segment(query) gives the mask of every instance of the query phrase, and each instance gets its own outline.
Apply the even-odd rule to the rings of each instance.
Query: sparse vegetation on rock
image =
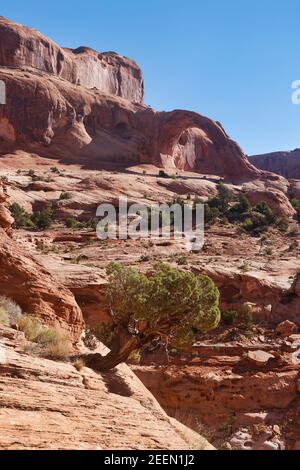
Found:
[[[168,347],[180,347],[193,343],[196,333],[208,331],[216,327],[220,321],[219,300],[219,291],[211,279],[206,276],[196,276],[189,272],[182,272],[166,264],[160,263],[155,266],[155,271],[150,277],[129,268],[114,263],[109,266],[108,272],[109,278],[108,295],[112,317],[112,324],[109,328],[111,341],[111,352],[105,357],[98,354],[87,355],[83,357],[89,367],[98,370],[105,370],[113,368],[120,363],[126,361],[133,351],[150,345],[155,341],[161,341]],[[105,325],[106,334],[109,326]]]
[[[209,199],[205,205],[205,221],[206,225],[213,224],[219,219],[224,223],[228,222],[239,226],[241,232],[254,236],[259,236],[268,231],[271,226],[285,232],[288,228],[288,221],[280,216],[276,215],[266,202],[262,201],[255,205],[251,205],[245,194],[240,194],[237,198],[228,187],[222,183],[217,186],[218,192],[217,196]]]
[[[50,204],[48,207],[40,211],[35,212],[31,214],[27,213],[24,208],[17,203],[10,204],[10,211],[14,220],[14,228],[19,229],[23,228],[36,229],[46,230],[50,228],[53,222],[53,210]]]
[[[69,355],[71,351],[71,344],[70,339],[66,333],[59,329],[46,326],[42,324],[38,318],[30,315],[22,315],[18,322],[19,329],[24,332],[26,339],[36,344],[36,346],[32,348],[32,352],[47,357],[65,357]]]

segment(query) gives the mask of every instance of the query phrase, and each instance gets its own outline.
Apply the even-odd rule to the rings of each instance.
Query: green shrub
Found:
[[[128,358],[128,361],[137,365],[139,365],[141,362],[142,357],[141,354],[140,350],[136,350],[132,352]]]
[[[286,232],[287,231],[289,227],[289,221],[283,218],[278,218],[275,222],[275,227],[282,232]]]
[[[228,310],[222,313],[222,318],[225,324],[230,325],[231,325],[235,324],[239,316],[238,312],[234,310]]]
[[[265,221],[267,225],[271,225],[276,221],[276,217],[274,213],[267,203],[263,201],[259,203],[253,208],[254,212],[261,214],[265,217]]]
[[[71,228],[72,229],[77,227],[77,223],[76,219],[72,218],[74,217],[70,217],[65,220],[65,224],[67,228]]]
[[[9,209],[13,218],[14,218],[14,222],[13,226],[15,229],[28,228],[34,228],[34,224],[31,218],[31,215],[24,210],[18,203],[14,203],[10,205]]]
[[[248,262],[246,261],[244,261],[242,265],[239,267],[240,271],[244,272],[245,273],[249,271],[250,270],[250,266]]]
[[[12,215],[14,219],[14,228],[18,229],[25,228],[40,229],[45,230],[51,227],[53,220],[53,211],[50,205],[45,209],[41,211],[30,214],[25,211],[18,203],[13,203],[9,208]]]
[[[141,262],[149,262],[150,260],[150,256],[148,255],[141,255],[140,259],[138,260]]]
[[[132,351],[148,347],[159,340],[168,348],[180,348],[194,343],[197,333],[207,332],[217,327],[220,321],[219,298],[219,292],[213,281],[207,276],[197,276],[190,272],[184,272],[163,263],[156,264],[154,273],[148,276],[133,269],[125,267],[119,264],[111,263],[107,271],[109,279],[107,294],[113,325],[101,325],[98,335],[99,340],[113,343],[110,353],[104,357],[96,354],[83,356],[87,366],[100,371],[113,369],[119,364],[127,360]],[[103,337],[106,332],[107,338]]]
[[[268,230],[268,225],[266,221],[265,216],[262,214],[257,212],[257,213],[253,212],[244,222],[241,226],[241,231],[250,235],[255,236],[259,236],[264,233]]]
[[[249,305],[245,304],[244,304],[239,315],[239,320],[241,324],[242,327],[246,330],[251,330],[253,326],[253,318],[252,311]]]
[[[72,217],[70,217],[65,220],[65,224],[67,228],[76,229],[87,229],[91,228],[92,229],[96,229],[98,222],[96,219],[91,219],[87,221],[79,221]],[[108,230],[108,229],[109,228],[105,229]]]
[[[221,214],[218,208],[216,207],[211,207],[211,206],[206,204],[204,207],[204,216],[205,224],[208,224],[215,223],[218,218],[220,218]]]
[[[299,209],[300,211],[300,200],[296,198],[293,198],[291,201],[291,203],[294,209],[298,211]]]
[[[27,340],[32,342],[41,334],[43,330],[43,326],[39,320],[35,317],[30,315],[24,315],[19,319],[18,324],[18,326],[20,330],[20,331],[24,332],[25,336]]]
[[[250,203],[244,194],[240,194],[239,197],[238,203],[234,205],[228,210],[226,215],[227,215],[228,220],[232,223],[237,222],[242,222],[249,218],[251,211],[251,205]]]
[[[70,200],[72,197],[71,193],[66,191],[63,191],[60,195],[59,200]]]
[[[59,169],[56,167],[51,167],[51,171],[54,173],[58,174],[59,175],[61,173]]]
[[[31,218],[36,228],[43,230],[46,230],[50,228],[53,222],[53,210],[50,204],[47,208],[33,214]]]

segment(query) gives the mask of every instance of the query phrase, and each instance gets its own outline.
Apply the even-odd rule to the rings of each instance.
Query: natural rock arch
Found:
[[[156,130],[152,153],[155,157],[156,162],[164,166],[169,164],[184,170],[188,169],[195,170],[200,170],[196,165],[200,162],[194,161],[194,168],[189,168],[189,165],[182,159],[179,165],[180,155],[178,161],[178,145],[184,146],[186,139],[185,132],[191,129],[195,129],[201,131],[196,138],[202,150],[203,158],[205,162],[205,171],[214,170],[215,174],[221,174],[227,177],[239,177],[243,178],[254,177],[258,175],[257,169],[250,163],[237,143],[232,140],[226,133],[220,123],[213,121],[206,117],[190,111],[176,110],[171,112],[167,112],[157,113],[155,126]]]

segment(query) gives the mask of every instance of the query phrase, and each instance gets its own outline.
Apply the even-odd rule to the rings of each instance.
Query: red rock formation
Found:
[[[220,123],[211,120],[194,112],[176,110],[168,113],[158,113],[158,124],[157,139],[154,141],[156,145],[154,155],[159,155],[164,165],[188,171],[195,171],[205,174],[213,174],[222,176],[226,178],[245,179],[252,179],[261,175],[250,163],[240,148],[226,133]]]
[[[264,170],[279,174],[283,176],[288,179],[300,179],[300,149],[295,149],[294,151],[288,152],[275,152],[267,154],[251,156],[250,162],[258,168]]]
[[[57,158],[83,162],[91,167],[101,167],[105,161],[118,166],[142,163],[153,163],[159,166],[209,173],[240,180],[247,180],[259,177],[262,173],[251,165],[238,145],[228,137],[220,124],[193,112],[179,111],[157,113],[151,108],[141,105],[143,91],[140,71],[135,64],[114,54],[99,54],[86,48],[80,48],[74,51],[62,49],[50,40],[34,30],[12,23],[3,18],[0,22],[0,79],[5,82],[7,90],[7,104],[0,107],[0,136],[3,152],[9,143],[15,148],[29,147],[37,153],[53,155]]]
[[[219,359],[219,364],[214,367],[194,364],[177,366],[167,365],[163,367],[134,367],[133,370],[166,410],[184,422],[188,420],[199,430],[199,422],[206,429],[212,429],[213,444],[229,442],[232,449],[241,450],[266,450],[295,449],[295,442],[299,436],[299,394],[297,390],[297,385],[299,378],[299,366],[291,365],[278,371],[272,371],[272,361],[262,369],[249,361],[245,365],[245,370],[235,370],[229,365],[228,358],[223,354]],[[275,431],[274,425],[278,426]]]
[[[67,80],[74,84],[79,84],[88,88],[96,88],[105,93],[119,96],[132,101],[143,102],[144,89],[142,73],[139,67],[132,61],[113,52],[99,53],[89,48],[81,47],[74,49],[64,49],[34,29],[14,23],[0,16],[0,64],[7,67],[20,68],[29,67],[46,73],[55,75]]]
[[[47,270],[40,265],[33,257],[23,251],[23,250],[7,233],[13,220],[8,211],[3,204],[6,198],[2,188],[0,190],[0,276],[1,280],[0,289],[0,295],[4,295],[11,298],[19,304],[25,312],[39,316],[46,323],[52,325],[59,326],[63,329],[69,331],[74,342],[78,340],[81,334],[83,326],[82,314],[73,296],[69,290],[57,283]]]
[[[250,203],[254,205],[261,202],[266,202],[270,207],[275,212],[284,217],[288,218],[294,216],[296,213],[286,195],[282,191],[272,188],[261,190],[251,190],[247,191],[246,195]]]
[[[0,450],[20,450],[51,449],[68,450],[72,449],[85,450],[117,449],[124,450],[162,449],[166,450],[213,449],[205,439],[168,417],[151,394],[125,364],[108,373],[99,375],[86,368],[79,373],[71,364],[50,361],[24,353],[25,340],[21,333],[0,326],[1,347],[0,364]]]

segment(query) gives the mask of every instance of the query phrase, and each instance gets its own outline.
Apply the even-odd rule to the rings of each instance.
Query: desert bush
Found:
[[[275,222],[275,227],[282,232],[286,232],[287,231],[289,227],[289,223],[287,219],[283,218],[277,218]]]
[[[250,269],[250,264],[246,261],[244,261],[242,265],[239,267],[240,271],[245,273],[249,271]]]
[[[70,217],[65,220],[65,224],[67,228],[76,229],[86,229],[90,228],[92,229],[96,229],[98,221],[95,219],[90,219],[86,221],[79,221],[72,217]]]
[[[183,272],[163,263],[159,263],[154,266],[155,270],[151,276],[147,276],[131,268],[127,268],[119,264],[113,263],[108,268],[109,283],[107,289],[107,293],[112,319],[112,325],[102,325],[98,338],[104,342],[103,336],[103,327],[108,328],[107,332],[112,345],[111,351],[107,356],[89,355],[82,357],[87,361],[87,365],[96,370],[108,370],[127,360],[132,351],[150,346],[159,338],[168,348],[179,348],[193,344],[198,333],[207,332],[217,327],[220,321],[219,300],[219,292],[213,281],[208,276],[197,276],[190,272]]]
[[[17,203],[13,203],[9,208],[12,215],[15,221],[14,224],[14,228],[19,229],[23,228],[27,228],[40,229],[45,230],[51,227],[53,220],[53,211],[51,205],[41,211],[30,214],[26,212],[24,208]]]
[[[231,223],[238,222],[244,222],[249,216],[251,212],[251,204],[243,193],[239,197],[238,202],[231,207],[227,212],[226,215],[228,219]]]
[[[300,200],[296,198],[293,198],[291,201],[291,203],[294,209],[298,211],[299,209],[300,211]]]
[[[14,222],[13,227],[17,229],[26,228],[34,228],[34,224],[31,219],[31,215],[25,211],[23,207],[21,207],[18,203],[14,203],[10,205],[9,209],[13,218],[14,218]]]
[[[0,325],[8,325],[9,323],[9,319],[6,311],[1,307],[0,308]]]
[[[27,340],[37,344],[40,347],[32,350],[46,357],[63,357],[68,355],[71,350],[71,343],[67,334],[60,329],[48,327],[42,324],[39,319],[31,315],[23,315],[18,322],[18,326],[21,331],[23,331]]]
[[[231,325],[235,324],[239,316],[238,312],[235,310],[228,310],[222,313],[222,318],[225,324],[230,325]]]
[[[262,214],[257,212],[253,212],[244,222],[241,226],[241,231],[250,235],[255,236],[259,236],[264,233],[268,230],[268,225],[266,222],[265,216]]]
[[[20,318],[21,318],[22,314],[22,310],[18,304],[13,300],[5,296],[0,296],[0,308],[4,310],[6,312],[8,319],[8,323],[10,324],[17,323]]]
[[[70,339],[68,335],[62,331],[55,329],[49,329],[45,336],[48,337],[48,341],[43,344],[46,344],[45,356],[50,357],[65,357],[69,355],[72,347]]]
[[[49,206],[41,211],[36,212],[32,214],[31,219],[34,224],[35,227],[42,230],[45,230],[50,228],[53,222],[53,210],[51,206],[49,204]]]
[[[148,255],[141,255],[140,259],[138,260],[141,262],[149,262],[150,260],[150,256]]]
[[[270,226],[282,231],[286,231],[289,225],[287,220],[276,215],[267,203],[263,201],[253,206],[244,194],[239,194],[238,200],[227,186],[222,183],[217,186],[218,191],[218,195],[208,200],[205,205],[205,224],[213,224],[219,219],[226,223],[232,223],[239,224],[241,232],[254,236],[259,236],[267,232]],[[299,213],[300,216],[300,208]]]
[[[67,228],[71,228],[72,229],[77,227],[77,223],[76,219],[75,219],[71,217],[70,217],[65,220],[65,224]]]
[[[39,320],[35,317],[30,315],[22,315],[18,322],[18,326],[20,330],[20,331],[24,332],[25,336],[28,341],[30,341],[34,342],[37,337],[41,334],[43,330],[43,326]]]
[[[239,321],[242,327],[246,330],[251,330],[253,326],[253,317],[251,308],[248,304],[244,304],[239,314]]]
[[[71,193],[66,191],[63,191],[60,195],[59,200],[70,200],[72,197]]]
[[[253,317],[252,313],[251,308],[248,304],[244,304],[239,310],[235,310],[231,309],[226,311],[222,313],[222,317],[223,321],[226,325],[235,325],[246,331],[251,331],[253,326]]]
[[[211,207],[211,206],[206,204],[204,207],[204,214],[205,224],[210,224],[215,223],[218,218],[220,218],[221,214],[218,208],[216,207]]]
[[[181,266],[188,265],[188,257],[186,256],[181,256],[177,258],[177,263],[180,267],[181,264]]]

